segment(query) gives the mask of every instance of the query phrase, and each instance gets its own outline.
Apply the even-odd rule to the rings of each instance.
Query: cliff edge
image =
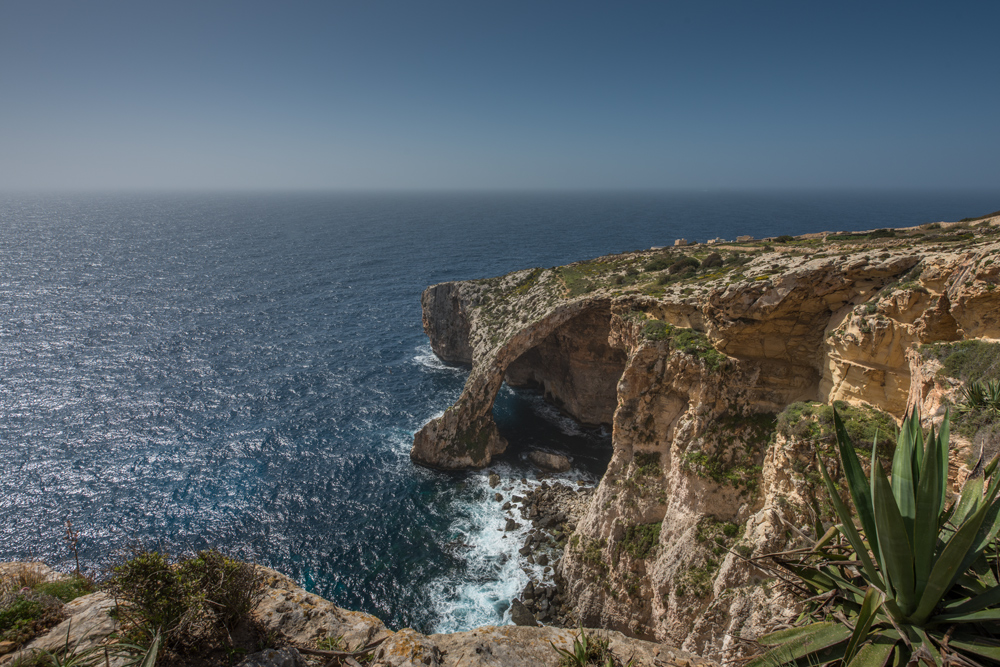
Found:
[[[580,631],[549,627],[484,627],[466,632],[425,635],[408,628],[393,632],[376,617],[343,609],[323,598],[306,591],[289,578],[273,570],[257,566],[263,578],[263,598],[252,613],[264,633],[269,647],[239,660],[240,667],[306,667],[340,663],[346,654],[330,649],[331,641],[341,651],[355,651],[369,645],[372,649],[359,659],[368,667],[472,667],[481,666],[526,667],[558,667],[561,659],[554,647],[571,651]],[[123,667],[137,662],[113,651],[123,632],[115,601],[105,590],[75,598],[58,609],[60,621],[23,644],[8,641],[0,642],[0,665],[41,664],[50,660],[46,652],[78,655],[79,664],[105,663],[103,647],[111,649],[106,663]],[[635,667],[715,667],[713,663],[678,650],[631,638],[612,631],[587,630],[588,637],[606,640],[611,653]],[[68,575],[61,574],[40,563],[0,563],[0,579],[5,573],[26,568],[42,581],[69,580]],[[218,664],[201,655],[186,656],[181,664]],[[233,651],[228,664],[242,651]],[[345,664],[361,665],[356,661],[347,660]],[[160,659],[157,664],[173,664]]]

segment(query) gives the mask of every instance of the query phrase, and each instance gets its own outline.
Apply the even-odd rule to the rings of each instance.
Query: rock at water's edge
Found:
[[[532,450],[528,455],[528,459],[535,465],[544,471],[553,472],[567,472],[570,468],[570,462],[567,457],[559,454],[537,450]]]
[[[511,620],[518,626],[537,626],[537,623],[532,613],[518,600],[514,599],[511,604]]]

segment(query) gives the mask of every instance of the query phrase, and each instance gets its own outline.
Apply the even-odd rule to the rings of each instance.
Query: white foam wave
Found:
[[[546,573],[544,567],[529,563],[518,553],[531,527],[530,521],[522,519],[516,510],[504,512],[501,507],[515,495],[523,496],[541,484],[540,480],[522,476],[524,472],[503,463],[470,479],[468,486],[470,493],[465,498],[457,500],[454,510],[456,517],[448,533],[459,538],[454,543],[456,554],[466,562],[465,575],[461,581],[438,581],[431,585],[429,591],[438,620],[434,632],[457,632],[487,625],[510,624],[509,602],[518,596],[530,579],[551,583],[552,571]],[[489,472],[497,473],[502,481],[496,489],[488,487]],[[503,531],[509,516],[522,526],[512,531]],[[501,500],[495,500],[495,493],[501,494]]]
[[[451,366],[446,364],[438,357],[434,353],[429,345],[423,345],[416,348],[416,354],[412,357],[412,361],[418,365],[431,370],[446,372],[457,375],[461,375],[468,372],[461,367]]]
[[[558,408],[549,403],[542,396],[534,395],[529,398],[529,404],[533,412],[546,421],[556,426],[563,434],[571,436],[584,436],[587,434],[581,428],[578,422],[572,418],[563,414]]]

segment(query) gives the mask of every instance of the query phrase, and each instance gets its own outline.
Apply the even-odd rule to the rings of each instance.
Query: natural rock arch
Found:
[[[538,385],[553,402],[579,421],[590,424],[611,423],[616,403],[617,383],[625,367],[625,354],[607,344],[611,315],[611,299],[590,299],[571,302],[556,308],[546,315],[516,331],[506,342],[474,356],[475,362],[460,399],[440,417],[426,424],[415,436],[411,459],[422,465],[446,469],[484,467],[508,445],[497,430],[492,414],[494,400],[505,379],[515,386]],[[436,307],[428,299],[448,299],[448,311],[453,314],[469,312],[457,305],[455,294],[438,289],[430,298],[425,295],[425,310]],[[471,330],[467,324],[459,323],[458,330]]]

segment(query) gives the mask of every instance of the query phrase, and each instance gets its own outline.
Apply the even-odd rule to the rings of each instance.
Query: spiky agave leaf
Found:
[[[986,400],[987,389],[981,382],[976,381],[965,384],[962,389],[963,402],[959,404],[959,410],[964,413],[970,412],[976,410],[981,409],[987,405],[987,398]]]
[[[762,637],[757,641],[766,646],[770,646],[770,650],[748,662],[745,667],[770,667],[774,665],[794,664],[797,660],[810,656],[819,656],[825,652],[830,652],[827,658],[820,664],[827,664],[842,657],[852,633],[851,629],[840,623],[825,621],[777,632]]]
[[[987,384],[984,398],[989,410],[996,414],[1000,414],[1000,380],[992,380]]]

